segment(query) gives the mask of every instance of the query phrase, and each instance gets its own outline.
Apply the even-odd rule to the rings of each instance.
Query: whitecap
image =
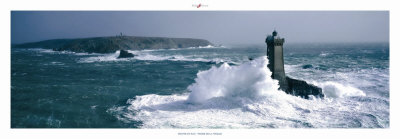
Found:
[[[318,55],[321,57],[324,57],[332,55],[332,53],[326,52],[322,52]]]
[[[326,97],[333,98],[339,98],[353,96],[366,96],[366,94],[361,90],[357,88],[353,87],[349,85],[345,85],[335,82],[327,81],[329,82],[317,83],[313,83],[315,84],[320,87],[321,87],[323,92]]]

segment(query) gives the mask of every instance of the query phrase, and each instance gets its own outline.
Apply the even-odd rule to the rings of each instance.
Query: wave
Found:
[[[155,54],[149,52],[154,52],[150,50],[138,51],[133,51],[129,50],[127,51],[135,55],[135,57],[129,58],[124,58],[120,59],[118,58],[120,51],[118,51],[112,54],[104,54],[91,57],[86,57],[79,59],[78,63],[87,63],[100,62],[121,61],[137,60],[156,61],[162,61],[166,60],[173,61],[185,61],[204,62],[212,62],[217,64],[220,63],[224,62],[235,63],[233,62],[229,62],[228,60],[224,60],[219,58],[215,58],[207,59],[201,57],[187,56],[177,54],[173,55],[169,55]]]
[[[196,80],[195,78],[195,83],[188,87],[188,89],[191,93],[188,99],[189,102],[198,103],[214,97],[240,96],[241,97],[250,97],[252,98],[273,93],[283,93],[278,91],[279,86],[277,81],[269,77],[273,74],[267,68],[268,61],[265,56],[252,61],[243,64],[239,66],[230,66],[229,64],[225,63],[218,67],[213,66],[212,68],[206,71],[198,72]]]
[[[325,65],[314,65],[310,68],[304,68],[305,65],[299,64],[295,65],[285,65],[286,75],[296,78],[302,79],[317,85],[324,89],[325,88],[331,88],[325,90],[338,90],[334,92],[346,92],[350,91],[352,93],[343,94],[329,93],[329,91],[325,91],[329,96],[334,97],[357,95],[371,95],[385,97],[389,94],[389,69],[385,68],[365,67],[347,68],[342,68],[332,67],[336,65],[323,66]]]
[[[55,51],[51,49],[35,48],[20,48],[22,49],[30,51],[34,51],[42,53],[58,54],[67,54],[82,55],[101,55],[103,54],[95,53],[89,53],[81,52],[81,53],[69,51]]]
[[[278,89],[278,81],[274,80],[270,78],[271,72],[267,69],[268,59],[264,56],[237,66],[231,66],[225,63],[218,67],[214,66],[208,70],[199,72],[193,84],[188,87],[188,92],[182,94],[162,95],[150,94],[136,97],[127,101],[128,106],[122,106],[110,108],[107,112],[113,115],[118,119],[126,123],[142,123],[140,128],[274,128],[297,127],[303,128],[318,127],[388,127],[388,102],[370,98],[355,88],[331,82],[319,84],[328,97],[324,99],[316,98],[309,100],[289,95]]]
[[[163,51],[180,50],[191,49],[214,48],[225,48],[222,46],[218,47],[209,45],[207,46],[203,46],[186,48],[170,49],[145,50],[129,50],[127,51],[136,55],[136,56],[132,58],[124,58],[120,59],[118,58],[120,51],[115,51],[117,52],[109,54],[91,53],[80,53],[68,51],[55,51],[50,49],[36,48],[31,48],[25,49],[23,50],[36,51],[40,53],[61,54],[71,54],[81,56],[89,56],[87,57],[83,57],[79,59],[78,58],[78,63],[85,63],[102,62],[125,61],[136,60],[159,61],[169,60],[170,61],[183,61],[206,62],[212,62],[217,64],[220,63],[227,62],[233,64],[239,64],[228,59],[214,58],[205,58],[201,56],[196,56],[192,55],[188,56],[176,54],[170,55],[166,55],[151,53],[154,52]]]
[[[326,97],[335,98],[340,98],[354,96],[366,96],[366,94],[361,90],[357,88],[355,88],[349,85],[344,85],[336,82],[328,81],[330,82],[318,83],[313,83],[315,84],[320,87],[321,87]]]
[[[132,58],[124,58],[118,59],[118,58],[120,51],[117,51],[117,52],[110,54],[103,54],[95,56],[89,57],[80,58],[78,61],[78,63],[86,63],[101,62],[118,61],[127,61]]]
[[[325,57],[333,55],[331,54],[333,53],[326,52],[322,52],[318,55],[321,57]]]
[[[144,50],[139,50],[142,51],[158,51],[173,50],[180,50],[195,49],[206,49],[215,48],[213,49],[228,48],[225,46],[221,46],[223,45],[219,46],[208,45],[206,46],[191,47],[183,48],[178,48],[164,49],[160,49]]]
[[[208,45],[206,46],[193,47],[189,47],[189,49],[196,49],[209,48],[227,48],[224,46],[216,46]]]

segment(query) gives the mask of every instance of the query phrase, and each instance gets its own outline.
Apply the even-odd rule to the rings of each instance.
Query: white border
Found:
[[[144,138],[158,137],[163,138],[169,137],[180,138],[186,138],[190,137],[199,138],[212,138],[216,137],[233,138],[313,138],[330,138],[334,139],[343,138],[395,138],[399,133],[399,104],[397,100],[399,99],[397,84],[399,83],[399,68],[395,61],[399,60],[399,41],[394,38],[399,37],[399,15],[398,4],[393,0],[386,1],[380,0],[361,0],[357,1],[341,0],[244,0],[240,1],[224,0],[143,0],[141,1],[133,0],[40,0],[4,0],[0,2],[1,12],[1,47],[1,83],[1,96],[0,107],[3,112],[0,117],[1,121],[1,134],[2,138],[51,138],[56,139],[76,137],[83,138]],[[151,10],[198,11],[241,10],[390,10],[390,118],[390,128],[386,129],[239,129],[163,129],[159,130],[155,129],[10,129],[10,24],[10,10],[118,10]],[[208,133],[218,132],[224,134],[220,136],[177,135],[182,132],[188,132],[195,133],[199,132]],[[197,8],[191,5],[200,3],[207,5],[207,7]]]

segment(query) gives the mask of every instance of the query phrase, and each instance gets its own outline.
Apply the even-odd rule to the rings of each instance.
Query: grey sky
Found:
[[[389,11],[278,11],[125,11],[121,12],[109,11],[70,11],[66,12],[56,11],[11,11],[11,43],[20,43],[62,38],[73,38],[107,36],[114,36],[121,32],[126,35],[135,36],[198,38],[206,39],[214,43],[223,44],[249,43],[256,44],[264,43],[265,36],[270,33],[276,28],[281,37],[285,37],[287,42],[389,42]]]

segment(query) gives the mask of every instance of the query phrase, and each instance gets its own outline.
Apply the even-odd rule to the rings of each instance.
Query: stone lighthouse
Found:
[[[272,34],[272,35],[267,36],[266,41],[265,41],[267,45],[267,55],[269,62],[267,66],[270,70],[272,73],[271,77],[279,81],[280,89],[288,94],[301,97],[307,99],[311,96],[322,98],[324,97],[324,95],[321,88],[317,86],[308,83],[302,80],[294,79],[289,77],[285,75],[284,64],[283,47],[283,43],[285,42],[284,38],[279,38],[278,33],[274,30]]]
[[[283,45],[284,41],[285,42],[284,38],[280,38],[275,30],[271,33],[273,34],[268,36],[265,41],[267,45],[267,55],[269,62],[268,67],[272,73],[271,77],[279,81],[280,89],[286,92],[288,91],[288,82],[286,79],[284,67]]]

